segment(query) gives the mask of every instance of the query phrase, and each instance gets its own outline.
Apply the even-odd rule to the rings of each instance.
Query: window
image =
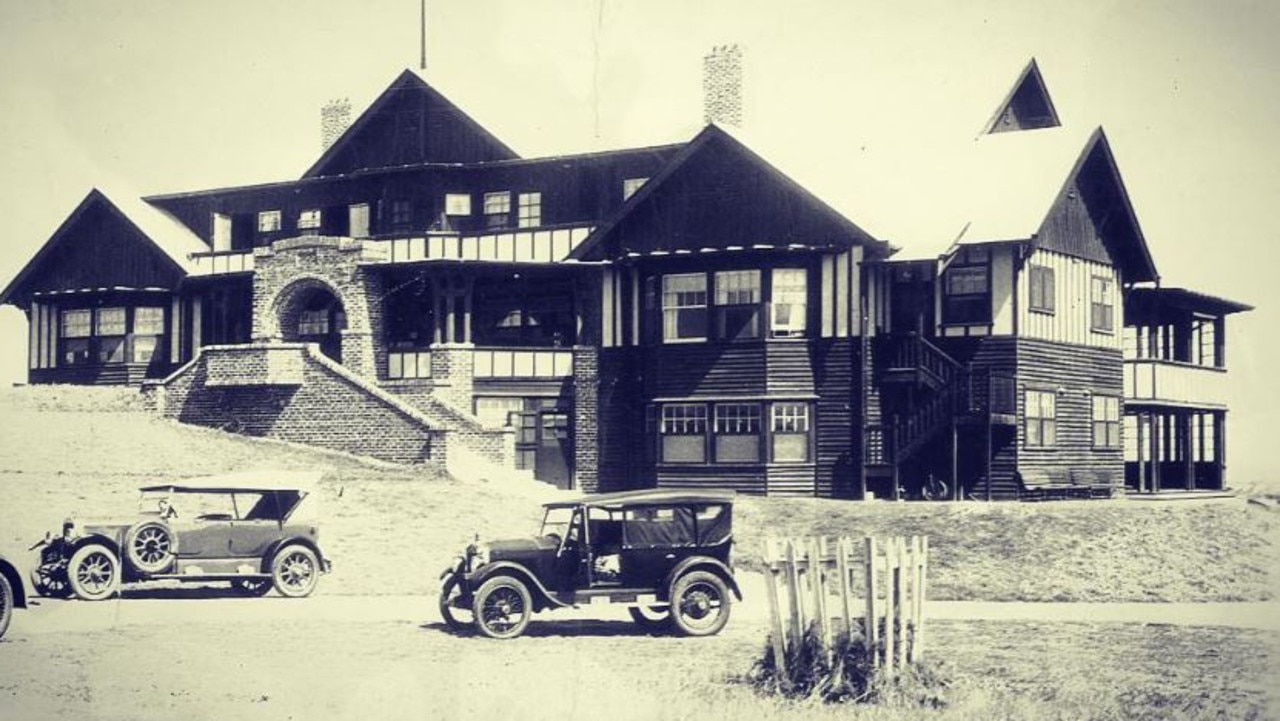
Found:
[[[1221,367],[1220,359],[1218,354],[1216,320],[1212,318],[1196,317],[1192,323],[1192,355],[1191,362],[1205,367]]]
[[[88,362],[89,358],[90,337],[92,328],[91,321],[92,312],[87,309],[61,310],[60,349],[63,364],[71,365],[80,364]]]
[[[669,463],[702,463],[706,461],[707,408],[705,404],[678,403],[663,405],[660,430],[661,434],[661,461]]]
[[[636,192],[641,188],[648,179],[646,176],[639,178],[624,179],[623,184],[623,198],[624,202],[630,198]]]
[[[772,461],[777,462],[804,462],[809,460],[809,405],[801,403],[775,403],[772,407],[771,419],[772,439]]]
[[[214,252],[226,252],[232,250],[232,220],[231,216],[220,213],[212,213],[212,245]]]
[[[495,229],[508,227],[511,205],[509,191],[485,193],[483,198],[485,222],[486,228]]]
[[[134,309],[133,332],[130,350],[132,363],[149,363],[154,355],[158,342],[158,338],[164,334],[164,308],[158,307],[140,307]]]
[[[98,361],[104,363],[119,363],[124,362],[125,358],[126,311],[124,307],[98,308],[95,321],[95,332],[98,344]]]
[[[518,197],[518,227],[523,228],[537,227],[542,224],[541,203],[541,192],[532,192],[530,193],[520,193]]]
[[[304,336],[318,336],[327,335],[330,329],[329,316],[329,312],[326,308],[322,310],[305,310],[301,312],[299,320],[298,331],[299,335]]]
[[[412,205],[410,201],[405,199],[391,201],[390,223],[393,231],[402,231],[410,228],[412,224]]]
[[[351,238],[369,238],[370,222],[369,204],[360,203],[362,204],[352,204],[348,206],[348,233]]]
[[[1111,279],[1099,276],[1093,276],[1091,287],[1091,328],[1097,332],[1105,332],[1109,333],[1114,331],[1114,302],[1112,298],[1112,289],[1113,283]]]
[[[1106,448],[1111,449],[1120,448],[1120,401],[1118,397],[1104,396],[1095,395],[1092,400],[1092,413],[1093,447],[1098,448]]]
[[[1032,311],[1038,311],[1052,314],[1055,310],[1055,282],[1054,269],[1046,266],[1032,265],[1030,269],[1030,302],[1029,306]]]
[[[715,420],[714,453],[716,462],[759,462],[760,455],[761,406],[757,403],[719,403],[714,406]]]
[[[718,337],[729,339],[759,338],[759,306],[761,298],[761,279],[759,270],[720,271],[714,274],[717,329]]]
[[[989,289],[989,249],[980,246],[961,249],[943,275],[943,288],[942,323],[964,324],[987,323],[991,322],[991,305]]]
[[[281,227],[281,210],[268,210],[259,212],[257,218],[258,233],[267,233],[279,231]]]
[[[308,209],[300,212],[297,225],[298,229],[300,235],[318,235],[321,227],[321,211],[318,209]]]
[[[781,268],[772,270],[771,300],[771,336],[776,337],[798,337],[805,335],[807,307],[807,274],[804,269],[792,268]]]
[[[705,340],[707,336],[707,306],[706,275],[702,273],[669,275],[663,277],[663,342],[681,342]]]
[[[1050,447],[1056,445],[1056,396],[1053,391],[1027,390],[1025,394],[1025,447]]]
[[[471,198],[469,194],[457,194],[451,193],[445,195],[445,211],[446,215],[455,216],[467,216],[471,215]]]

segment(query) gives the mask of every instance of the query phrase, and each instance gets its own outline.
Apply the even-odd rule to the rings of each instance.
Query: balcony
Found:
[[[453,233],[433,233],[418,237],[364,240],[366,247],[372,250],[383,262],[402,263],[442,260],[517,263],[551,263],[564,261],[570,252],[583,242],[593,230],[593,226],[573,226],[530,229],[512,229],[500,232],[476,235],[461,235]]]
[[[252,273],[254,269],[254,258],[252,250],[251,251],[210,252],[194,253],[189,256],[193,265],[192,276],[206,276],[239,273]]]
[[[1149,359],[1125,360],[1124,367],[1124,383],[1125,403],[1132,404],[1184,407],[1227,408],[1227,377],[1225,369],[1170,361]]]

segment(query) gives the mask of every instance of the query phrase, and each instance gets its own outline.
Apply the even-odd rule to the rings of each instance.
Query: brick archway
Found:
[[[347,328],[347,306],[339,290],[324,280],[314,277],[303,277],[293,281],[278,291],[271,305],[270,321],[275,323],[273,336],[288,342],[304,341],[318,343],[323,353],[338,362],[342,362],[342,334]]]

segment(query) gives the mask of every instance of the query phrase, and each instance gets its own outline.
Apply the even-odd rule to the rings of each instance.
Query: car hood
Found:
[[[558,543],[549,537],[545,536],[537,536],[514,539],[501,539],[487,542],[491,561],[524,557],[531,555],[554,551],[558,549]]]

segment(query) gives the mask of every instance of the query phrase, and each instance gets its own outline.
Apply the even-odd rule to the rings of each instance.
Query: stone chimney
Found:
[[[321,108],[321,130],[322,152],[328,150],[331,145],[344,133],[351,123],[351,104],[348,98],[330,100]]]
[[[708,55],[704,56],[703,75],[704,109],[704,122],[741,127],[743,123],[743,54],[739,45],[714,46]]]

